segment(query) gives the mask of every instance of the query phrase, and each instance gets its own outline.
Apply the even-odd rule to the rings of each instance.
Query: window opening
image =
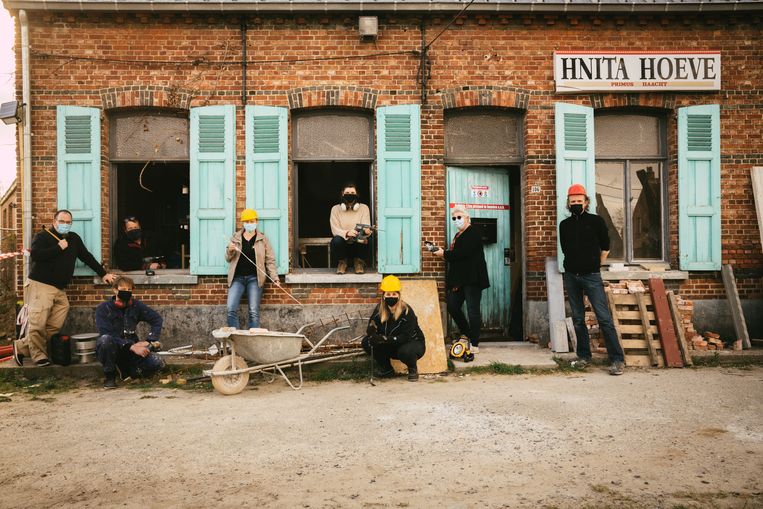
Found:
[[[664,135],[664,121],[656,116],[604,114],[595,118],[596,143],[596,213],[604,219],[608,227],[611,244],[609,260],[630,263],[642,260],[664,260],[667,228],[665,179],[666,163]]]
[[[336,267],[336,261],[330,258],[329,244],[332,237],[329,221],[331,208],[342,201],[340,195],[342,186],[349,182],[356,184],[359,196],[359,202],[368,205],[374,221],[374,207],[372,200],[370,170],[370,162],[300,162],[297,166],[297,222],[296,226],[297,246],[296,266],[303,268],[323,268]],[[374,266],[375,241],[376,233],[374,233],[369,244],[368,255],[364,261],[369,268]]]
[[[112,265],[124,270],[117,265],[116,244],[118,238],[125,239],[124,218],[137,218],[142,232],[141,257],[145,264],[160,263],[160,268],[173,269],[187,269],[189,265],[189,163],[142,162],[141,163],[120,163],[116,165],[117,189],[117,210],[118,216],[112,224],[116,225],[118,233],[112,236]],[[137,269],[129,267],[133,270],[144,270],[145,267]]]

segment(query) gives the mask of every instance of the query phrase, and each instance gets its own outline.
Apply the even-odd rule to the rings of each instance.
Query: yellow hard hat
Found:
[[[380,285],[380,290],[383,292],[401,292],[401,282],[395,275],[389,275],[384,277]]]
[[[256,211],[252,209],[244,209],[241,214],[240,219],[243,222],[247,222],[255,220],[258,218]]]

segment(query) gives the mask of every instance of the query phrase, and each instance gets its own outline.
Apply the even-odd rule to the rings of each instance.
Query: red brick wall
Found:
[[[556,251],[554,118],[553,102],[566,101],[597,107],[645,106],[663,109],[668,117],[670,248],[670,263],[677,266],[677,223],[676,106],[717,103],[722,105],[723,263],[733,263],[741,278],[738,285],[743,298],[763,298],[760,279],[763,263],[749,176],[750,166],[763,164],[761,85],[763,78],[760,18],[743,14],[618,16],[486,15],[472,13],[455,23],[432,47],[427,104],[422,106],[422,236],[444,244],[445,170],[443,152],[443,108],[482,105],[518,108],[525,112],[524,208],[527,299],[545,300],[544,259]],[[32,52],[33,198],[36,228],[49,221],[56,202],[56,152],[55,109],[57,105],[95,106],[108,110],[131,106],[186,107],[213,104],[241,104],[241,18],[236,15],[151,13],[133,14],[64,14],[29,12]],[[321,57],[356,57],[372,53],[418,50],[421,42],[420,19],[414,15],[380,15],[378,41],[360,42],[356,15],[248,16],[248,59],[260,61],[248,66],[247,87],[249,104],[304,107],[330,105],[362,107],[421,102],[416,78],[419,61],[411,53],[341,60],[309,60]],[[614,94],[558,95],[553,92],[553,50],[626,50],[635,48],[655,50],[721,50],[723,89],[720,93]],[[226,291],[223,277],[201,277],[198,286],[140,288],[148,301],[158,304],[223,304]],[[288,285],[289,289],[304,302],[370,303],[376,299],[373,284],[362,287]],[[719,273],[697,273],[680,287],[681,294],[692,299],[722,297],[723,287]],[[110,242],[108,199],[108,121],[103,116],[103,244],[100,257],[108,261]],[[237,210],[244,207],[244,109],[237,109]],[[82,279],[70,290],[73,305],[91,305],[101,298],[103,292]],[[424,252],[422,263],[423,277],[442,279],[444,265]],[[426,16],[426,40],[431,40],[451,18]],[[264,295],[264,303],[291,302],[269,287]],[[530,194],[531,186],[540,186],[541,193]],[[160,66],[140,60],[168,61]],[[282,60],[304,59],[299,62],[260,62]]]

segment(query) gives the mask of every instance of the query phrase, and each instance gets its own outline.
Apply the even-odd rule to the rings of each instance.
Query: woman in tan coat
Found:
[[[260,328],[260,315],[259,310],[263,286],[269,277],[276,286],[280,286],[277,272],[274,252],[270,243],[264,233],[257,231],[257,212],[251,209],[245,209],[241,214],[242,229],[237,231],[233,236],[226,249],[225,258],[229,263],[228,280],[227,315],[227,326],[239,328],[238,310],[244,291],[248,296],[248,328]]]

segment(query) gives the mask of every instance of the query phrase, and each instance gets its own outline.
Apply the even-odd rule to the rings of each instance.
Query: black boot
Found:
[[[409,368],[407,378],[409,382],[414,382],[418,381],[419,377],[419,375],[416,367],[412,368]]]

